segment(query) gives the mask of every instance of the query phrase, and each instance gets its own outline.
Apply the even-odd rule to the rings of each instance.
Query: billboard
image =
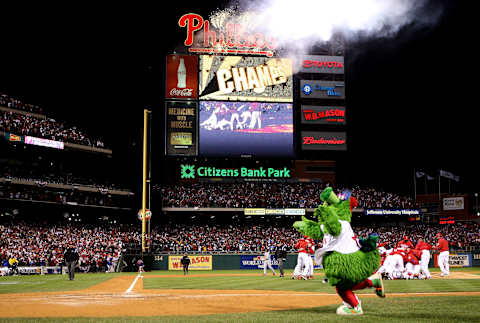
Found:
[[[464,205],[464,197],[451,197],[449,198],[443,198],[443,210],[447,211],[450,210],[463,210],[465,206]]]
[[[290,172],[291,170],[286,167],[281,168],[263,167],[252,168],[244,167],[234,167],[224,168],[206,165],[184,164],[179,164],[180,168],[180,178],[183,179],[208,178],[273,178],[277,179],[282,178],[291,178]]]
[[[209,255],[188,255],[191,261],[188,270],[212,270],[212,264],[213,256]],[[183,266],[181,262],[183,255],[168,255],[168,270],[183,270]]]
[[[16,135],[11,133],[4,133],[4,136],[7,141],[14,142],[24,142],[24,136],[20,135]]]
[[[300,97],[303,98],[329,99],[345,99],[345,87],[344,82],[338,81],[329,81],[307,80],[300,80]]]
[[[233,56],[217,56],[201,55],[199,66],[200,70],[199,89],[199,99],[205,100],[244,101],[275,102],[293,102],[292,60],[284,58],[251,57]]]
[[[345,114],[346,110],[344,106],[313,106],[301,105],[301,124],[319,124],[326,125],[324,124],[346,125],[346,118]]]
[[[64,149],[64,144],[63,142],[51,140],[40,138],[28,136],[25,136],[24,139],[25,144],[29,144],[32,145],[58,149]]]
[[[263,261],[264,257],[263,255],[241,255],[240,258],[240,269],[263,269],[264,267]],[[277,259],[272,256],[270,256],[272,268],[277,269],[279,264]]]
[[[182,100],[195,99],[198,97],[198,57],[189,55],[168,55],[166,61],[166,99],[184,99]]]
[[[197,134],[198,130],[197,126],[198,120],[198,104],[195,102],[166,101],[166,151],[167,155],[173,155],[196,156],[198,153],[198,141]]]
[[[301,131],[302,143],[302,150],[330,150],[347,151],[346,132],[325,132],[305,131]]]
[[[298,72],[303,73],[316,73],[339,74],[344,74],[344,56],[329,56],[311,55],[301,57],[299,63]]]
[[[234,157],[245,155],[271,157],[294,157],[293,131],[293,105],[289,103],[230,102],[210,101],[201,101],[199,108],[199,154],[203,156]]]

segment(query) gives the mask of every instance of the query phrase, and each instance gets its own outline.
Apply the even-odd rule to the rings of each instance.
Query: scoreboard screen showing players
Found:
[[[293,127],[292,103],[231,102],[217,101],[200,101],[199,110],[199,152],[201,156],[220,157],[238,157],[242,156],[273,157],[294,158]]]

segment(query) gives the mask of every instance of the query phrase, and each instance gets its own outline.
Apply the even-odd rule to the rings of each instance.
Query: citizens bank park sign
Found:
[[[180,166],[180,179],[210,178],[212,177],[227,178],[291,178],[290,171],[288,168],[284,167],[280,169],[268,167],[266,168],[261,167],[252,169],[246,167],[234,168],[223,168],[182,164]]]

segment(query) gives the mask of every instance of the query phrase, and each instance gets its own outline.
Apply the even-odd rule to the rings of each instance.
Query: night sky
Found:
[[[441,168],[461,177],[460,191],[473,192],[480,189],[476,153],[478,145],[477,93],[476,32],[473,1],[431,1],[433,8],[443,8],[438,21],[431,25],[421,26],[413,24],[406,26],[394,37],[375,39],[363,37],[347,42],[346,55],[346,77],[349,151],[339,158],[338,180],[350,184],[373,185],[412,194],[413,168],[423,169],[433,176]],[[200,8],[199,2],[184,1],[173,10],[154,6],[134,7],[122,6],[118,3],[110,7],[65,6],[59,7],[43,3],[37,7],[19,8],[1,7],[0,91],[22,98],[25,102],[43,105],[56,118],[66,120],[103,137],[113,148],[118,170],[124,172],[134,169],[138,163],[143,108],[147,107],[159,114],[163,114],[164,76],[164,56],[180,46],[184,39],[184,31],[177,27],[178,17],[190,11],[206,16],[223,1],[206,1],[210,6]],[[427,7],[423,12],[427,16],[431,8]]]

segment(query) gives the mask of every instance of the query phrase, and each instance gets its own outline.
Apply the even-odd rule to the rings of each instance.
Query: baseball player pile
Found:
[[[441,233],[437,233],[436,237],[438,241],[435,247],[420,238],[414,247],[408,236],[404,236],[402,240],[393,248],[385,243],[379,244],[378,249],[381,256],[381,266],[377,271],[386,279],[431,279],[431,274],[428,268],[431,256],[431,250],[436,250],[440,252],[438,256],[438,264],[442,273],[440,276],[445,277],[450,275],[448,257],[449,259],[449,250],[448,241],[444,239]]]

